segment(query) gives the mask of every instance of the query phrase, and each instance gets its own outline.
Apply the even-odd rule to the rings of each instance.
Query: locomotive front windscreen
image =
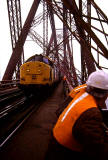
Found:
[[[48,58],[41,55],[36,55],[31,57],[25,62],[34,61],[38,61],[43,62],[53,67],[53,65],[52,60],[51,62]]]

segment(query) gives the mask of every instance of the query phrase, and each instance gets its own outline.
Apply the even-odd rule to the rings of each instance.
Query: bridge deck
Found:
[[[3,160],[7,160],[5,159],[12,160],[44,160],[44,158],[45,154],[48,149],[48,144],[50,140],[51,135],[51,131],[57,119],[56,112],[55,114],[56,111],[59,107],[60,103],[64,100],[63,87],[63,82],[61,82],[58,86],[58,87],[55,91],[40,107],[36,112],[31,115],[31,116],[16,133],[9,143],[5,146],[4,150],[1,151],[0,155],[0,159]]]

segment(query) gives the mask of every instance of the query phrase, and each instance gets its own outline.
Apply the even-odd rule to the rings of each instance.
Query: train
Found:
[[[24,90],[26,94],[35,93],[35,94],[40,92],[41,90],[43,91],[52,87],[54,84],[59,82],[60,80],[60,74],[59,70],[55,67],[53,62],[49,57],[42,54],[36,54],[34,55],[25,61],[25,63],[20,66],[20,83],[19,87]]]

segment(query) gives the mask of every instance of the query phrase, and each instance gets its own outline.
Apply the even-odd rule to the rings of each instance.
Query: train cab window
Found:
[[[39,55],[35,56],[35,61],[39,61],[42,62],[42,55]]]
[[[42,55],[36,55],[31,57],[25,62],[28,62],[33,61],[31,62],[35,61],[39,61],[42,62],[43,60],[42,59]]]
[[[43,57],[43,62],[50,65],[52,67],[53,67],[53,63],[48,59],[49,58]]]
[[[47,64],[49,64],[49,60],[47,58],[43,57],[43,62]]]
[[[52,68],[53,66],[53,62],[48,59],[49,58],[42,56],[44,55],[37,55],[30,57],[26,62],[34,61],[38,61],[43,62],[51,66]]]

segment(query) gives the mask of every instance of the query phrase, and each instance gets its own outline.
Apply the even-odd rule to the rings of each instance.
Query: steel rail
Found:
[[[0,151],[3,147],[10,139],[16,132],[24,123],[30,116],[33,112],[37,110],[42,102],[41,102],[37,104],[33,104],[28,108],[27,109],[24,113],[24,115],[22,115],[10,129],[11,130],[6,131],[9,132],[6,134],[8,135],[4,137],[6,138],[2,138],[3,136],[0,138]]]

